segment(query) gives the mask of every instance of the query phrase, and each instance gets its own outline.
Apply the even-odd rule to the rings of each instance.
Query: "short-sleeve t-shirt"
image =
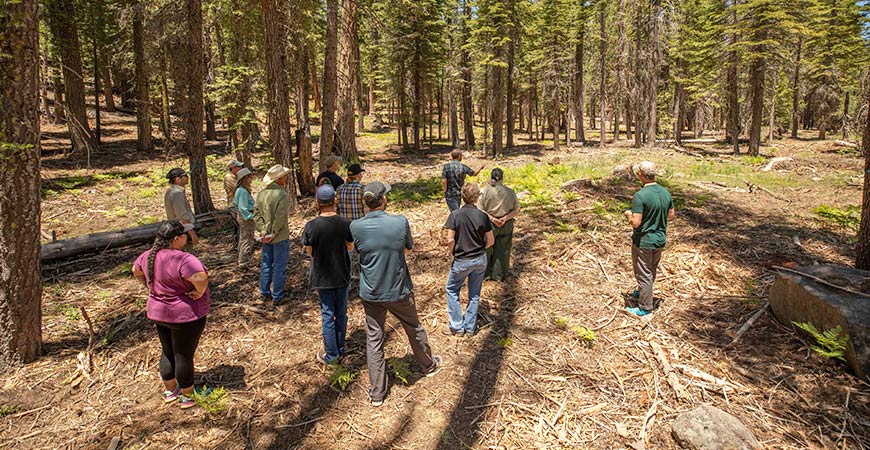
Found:
[[[405,250],[413,249],[413,241],[408,220],[403,215],[390,215],[381,210],[375,210],[352,222],[350,227],[356,248],[360,254],[360,281],[359,294],[363,300],[372,302],[400,300],[409,294],[413,288],[405,257]]]
[[[666,243],[666,232],[669,212],[673,205],[672,197],[666,189],[657,184],[650,183],[646,185],[633,196],[631,209],[632,213],[642,214],[642,220],[640,226],[634,229],[632,236],[632,244],[640,248],[654,249],[663,248]]]
[[[339,175],[331,171],[327,170],[322,172],[317,176],[316,181],[316,185],[319,186],[321,185],[321,180],[325,178],[329,180],[332,187],[336,190],[346,182]]]
[[[444,228],[455,231],[454,241],[453,256],[457,259],[473,259],[485,254],[486,240],[486,233],[492,230],[492,225],[487,215],[481,211],[474,205],[466,204],[461,208],[452,212],[445,223]]]
[[[200,319],[208,314],[210,306],[210,289],[207,288],[201,299],[193,300],[186,293],[194,290],[194,286],[186,279],[195,274],[208,271],[205,267],[195,256],[179,250],[171,249],[163,249],[156,254],[154,265],[154,277],[153,284],[148,271],[148,261],[150,250],[141,254],[134,263],[134,267],[145,273],[146,280],[149,286],[149,294],[146,305],[147,317],[152,320],[169,323],[186,323]]]
[[[442,171],[442,178],[447,179],[447,187],[445,195],[445,198],[461,198],[461,190],[467,175],[474,175],[475,172],[468,166],[457,160],[453,160],[449,163],[444,165]]]
[[[325,289],[346,288],[350,282],[350,260],[345,243],[354,242],[349,228],[350,222],[341,216],[335,216],[318,217],[305,224],[301,240],[302,246],[312,246],[312,253],[309,279],[312,288]]]

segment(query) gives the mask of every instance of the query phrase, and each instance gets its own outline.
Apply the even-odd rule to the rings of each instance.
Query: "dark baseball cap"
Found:
[[[503,179],[504,174],[502,169],[498,168],[494,168],[491,172],[491,179],[494,180],[499,181]]]
[[[316,193],[316,197],[319,202],[328,203],[333,201],[336,194],[334,188],[329,184],[324,184],[317,188]]]
[[[170,182],[177,178],[188,174],[188,172],[183,169],[179,168],[173,168],[168,172],[166,177]]]
[[[353,164],[348,167],[347,171],[349,175],[357,175],[366,171],[358,164]]]
[[[390,191],[391,187],[390,185],[379,181],[374,181],[366,184],[364,190],[363,196],[367,204],[380,204],[384,196]]]
[[[191,224],[183,224],[177,220],[169,220],[160,224],[157,231],[157,235],[164,239],[172,239],[177,236],[181,235],[193,229],[195,225]]]

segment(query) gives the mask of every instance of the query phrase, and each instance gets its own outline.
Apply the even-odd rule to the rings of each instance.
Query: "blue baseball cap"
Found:
[[[332,202],[334,199],[336,194],[334,188],[328,184],[324,184],[317,188],[316,193],[316,197],[319,202],[326,203]]]

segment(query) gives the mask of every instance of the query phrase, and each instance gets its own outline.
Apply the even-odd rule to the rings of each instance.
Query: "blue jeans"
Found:
[[[286,280],[286,272],[289,255],[289,240],[284,240],[280,242],[272,244],[262,244],[262,250],[260,284],[259,288],[261,297],[271,296],[273,301],[279,301],[283,299]]]
[[[454,259],[451,268],[446,285],[446,293],[450,330],[457,332],[474,333],[476,329],[476,322],[481,290],[487,262],[485,254],[472,259]],[[459,298],[461,287],[468,278],[468,305],[463,317]]]
[[[460,198],[454,198],[446,197],[445,199],[450,212],[452,212],[460,208],[460,202],[461,202]]]
[[[347,325],[347,314],[348,288],[344,287],[342,288],[326,289],[318,289],[321,307],[322,323],[322,336],[326,355],[325,360],[333,363],[345,355],[345,341]]]

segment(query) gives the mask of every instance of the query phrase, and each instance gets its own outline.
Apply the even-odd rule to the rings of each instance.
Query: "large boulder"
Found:
[[[856,375],[863,378],[870,374],[870,295],[866,296],[857,293],[870,293],[870,272],[837,265],[817,265],[794,268],[794,270],[854,292],[835,288],[805,276],[790,272],[780,272],[769,291],[769,302],[776,319],[789,326],[794,322],[803,322],[810,323],[820,331],[827,331],[840,325],[849,337],[844,356],[848,365]]]
[[[707,405],[702,405],[694,409],[679,414],[672,424],[672,436],[682,448],[693,450],[754,450],[763,448],[752,432],[735,417],[717,408]]]

